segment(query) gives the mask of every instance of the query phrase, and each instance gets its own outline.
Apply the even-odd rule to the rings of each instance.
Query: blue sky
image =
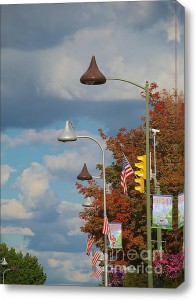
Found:
[[[2,5],[1,10],[1,169],[2,240],[24,252],[28,251],[37,256],[48,274],[47,284],[73,284],[94,285],[98,282],[89,277],[91,269],[91,259],[85,255],[86,234],[80,232],[81,221],[78,214],[82,209],[83,197],[77,193],[75,187],[76,177],[86,161],[91,175],[97,175],[96,165],[101,162],[101,154],[99,148],[92,141],[82,140],[68,144],[58,143],[57,138],[68,118],[76,125],[77,134],[86,134],[99,138],[98,129],[103,128],[109,135],[115,135],[120,127],[135,128],[140,124],[140,118],[145,112],[145,103],[141,98],[139,89],[128,84],[110,81],[101,86],[84,86],[78,81],[89,65],[92,55],[96,56],[97,64],[106,77],[118,77],[137,82],[143,86],[146,80],[158,82],[160,89],[172,90],[176,83],[178,90],[184,90],[184,19],[182,6],[177,6],[177,14],[175,19],[174,1],[142,1],[94,3],[38,4]],[[112,160],[110,153],[106,152],[106,164],[110,164]],[[177,46],[177,59],[175,62],[175,42]]]

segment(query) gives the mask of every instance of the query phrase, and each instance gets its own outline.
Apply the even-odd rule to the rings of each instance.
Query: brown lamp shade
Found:
[[[89,66],[89,67],[85,73],[81,76],[80,81],[82,84],[93,85],[97,85],[104,84],[106,82],[106,78],[105,77],[101,72],[98,67],[96,61],[95,56],[92,56],[91,62]]]
[[[77,177],[78,180],[92,180],[92,176],[91,175],[88,171],[86,164],[85,162],[82,170],[78,176]]]

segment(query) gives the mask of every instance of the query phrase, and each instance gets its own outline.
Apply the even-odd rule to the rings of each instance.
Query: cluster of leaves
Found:
[[[125,276],[123,286],[126,287],[146,287],[147,289],[148,285],[148,274],[146,273],[136,273],[138,272],[133,273],[127,272]],[[155,284],[152,286],[156,286]]]
[[[157,253],[154,258],[153,262],[155,267],[161,268],[163,274],[167,277],[171,279],[175,279],[179,277],[182,273],[184,268],[184,254],[182,251],[176,254],[163,253],[160,257],[160,253]]]
[[[0,263],[1,283],[3,280],[3,272],[5,272],[4,274],[5,284],[13,284],[34,285],[41,285],[45,283],[47,275],[44,272],[43,267],[39,264],[38,260],[35,256],[31,256],[28,252],[24,255],[20,252],[16,252],[14,248],[8,249],[8,248],[5,243],[1,244],[0,245],[0,254],[1,258],[5,257],[8,264],[8,265],[4,266]],[[7,270],[10,269],[10,271],[6,272],[4,271]]]
[[[169,253],[177,253],[182,247],[182,239],[183,233],[182,228],[178,229],[177,224],[177,194],[184,192],[184,101],[182,92],[177,95],[175,90],[172,94],[166,90],[159,92],[156,83],[150,84],[150,128],[155,128],[160,130],[156,138],[157,142],[156,149],[157,175],[157,180],[159,181],[162,194],[171,194],[174,196],[173,223],[173,230],[162,230],[162,240],[164,240],[165,251]],[[145,117],[141,117],[141,124],[138,128],[127,130],[124,128],[120,128],[116,136],[107,136],[102,129],[99,129],[100,136],[105,142],[112,155],[114,162],[106,168],[106,181],[111,184],[110,192],[107,196],[107,214],[109,222],[122,222],[123,250],[126,254],[130,249],[134,249],[139,253],[142,249],[146,249],[147,237],[146,233],[147,229],[146,216],[146,195],[138,193],[135,189],[134,175],[127,181],[128,191],[128,196],[125,196],[120,186],[120,176],[122,168],[122,158],[124,153],[134,170],[134,165],[137,161],[137,156],[144,155],[146,151],[145,146]],[[96,238],[97,246],[103,251],[103,237],[102,233],[103,219],[103,189],[94,181],[89,181],[89,185],[84,187],[81,183],[76,183],[77,190],[86,197],[91,196],[94,198],[94,207],[86,209],[80,213],[80,217],[84,220],[84,224],[81,228],[81,231],[94,235]],[[127,257],[122,257],[120,254],[115,264],[129,264]],[[151,194],[155,193],[155,184],[151,179]],[[153,138],[151,135],[150,146],[150,150],[153,154]],[[156,230],[152,230],[152,239],[156,240]],[[133,262],[136,265],[141,263],[139,258]],[[96,167],[102,172],[102,164]],[[154,169],[154,162],[152,158],[152,169]],[[143,93],[141,97],[146,97]]]
[[[123,285],[125,274],[124,270],[122,269],[117,268],[117,269],[115,268],[111,270],[110,270],[108,275],[110,280],[110,285],[113,287],[122,287]]]
[[[168,277],[163,275],[164,276],[153,274],[153,287],[156,288],[175,288],[179,287],[179,285],[183,283],[184,279],[184,273],[182,270],[182,272],[179,276],[179,277],[172,280]],[[133,273],[127,272],[124,279],[124,287],[136,287],[143,288],[148,287],[148,274],[146,273],[136,273],[138,272]]]

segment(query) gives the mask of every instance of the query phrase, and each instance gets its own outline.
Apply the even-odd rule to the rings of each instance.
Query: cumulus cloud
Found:
[[[2,32],[2,47],[10,48],[31,50],[48,48],[61,42],[64,36],[71,35],[84,26],[89,27],[97,27],[105,25],[118,22],[119,26],[132,27],[136,30],[143,28],[148,24],[149,25],[157,22],[157,19],[165,18],[169,18],[172,12],[172,5],[168,11],[168,2],[166,3],[151,3],[154,1],[143,1],[142,3],[134,1],[130,4],[125,2],[107,3],[66,3],[58,5],[54,4],[27,5],[3,6],[2,9],[2,26],[4,29]],[[165,10],[167,10],[167,16],[164,15]],[[14,29],[15,35],[12,34]],[[28,18],[25,17],[28,13]],[[37,22],[35,24],[35,18]],[[24,29],[24,23],[26,30]]]
[[[1,167],[1,184],[2,186],[5,185],[8,180],[9,180],[10,176],[13,172],[16,172],[16,169],[14,169],[8,165],[7,164],[3,164]]]
[[[10,235],[16,234],[17,236],[17,234],[25,236],[33,236],[35,235],[33,231],[29,228],[26,228],[25,226],[25,228],[10,226],[6,227],[2,227],[1,229],[1,233],[4,234],[12,234]]]
[[[47,274],[47,279],[46,284],[52,285],[57,284],[67,285],[78,284],[91,286],[96,285],[97,287],[97,280],[92,279],[90,276],[92,269],[91,258],[86,256],[86,252],[80,252],[76,253],[61,251],[58,252],[54,251],[39,251],[31,250],[32,255],[38,257],[40,263],[44,266],[44,270]]]
[[[44,144],[53,145],[57,145],[57,139],[63,129],[43,129],[39,130],[34,128],[29,128],[31,129],[22,130],[18,135],[12,136],[12,137],[7,134],[2,134],[1,137],[1,141],[5,146],[9,148],[13,148],[22,145]],[[97,136],[89,131],[83,130],[76,130],[77,135],[81,135],[92,136],[98,139],[100,139],[101,138]],[[14,172],[15,170],[6,165],[2,165],[2,174],[3,174],[9,171]],[[58,145],[60,145],[59,142]]]
[[[54,272],[61,283],[69,283],[73,282],[78,283],[86,283],[92,281],[92,279],[90,279],[91,269],[91,259],[83,252],[72,254],[74,253],[57,253],[53,252],[55,253],[48,253],[48,257],[49,257],[47,262],[48,266],[47,267],[50,275],[53,271]],[[51,279],[49,276],[48,280],[51,281]]]
[[[178,43],[178,74],[174,74],[176,70],[170,62],[174,60],[174,48],[172,43],[174,39],[174,3],[169,1],[152,1],[133,3],[89,3],[57,5],[13,6],[3,8],[2,34],[3,48],[1,53],[2,75],[2,124],[3,128],[7,126],[39,127],[50,124],[56,120],[63,119],[66,114],[76,117],[86,116],[91,113],[91,117],[97,120],[104,118],[104,123],[111,126],[114,116],[105,112],[113,110],[114,102],[124,101],[128,103],[140,98],[140,90],[130,85],[117,82],[111,82],[107,81],[107,85],[88,87],[81,85],[79,81],[80,76],[86,71],[92,55],[96,55],[98,66],[107,77],[118,77],[137,82],[144,86],[146,80],[152,82],[156,81],[161,89],[166,88],[171,90],[175,84],[174,75],[179,76],[178,89],[183,91],[183,59],[184,55],[182,43]],[[181,11],[177,11],[177,42],[183,41],[183,20]],[[121,105],[121,110],[127,113],[126,106]],[[92,107],[88,107],[92,101],[96,103]],[[23,18],[28,13],[29,19]],[[132,121],[134,114],[129,116]],[[19,40],[14,40],[16,35]],[[38,23],[34,23],[35,17]],[[5,18],[6,14],[11,17]]]
[[[83,210],[81,204],[73,203],[67,201],[63,201],[56,205],[56,210],[51,208],[51,214],[46,219],[44,218],[45,210],[44,204],[42,205],[43,209],[40,212],[40,218],[36,219],[36,214],[34,214],[34,219],[36,223],[30,221],[31,227],[35,233],[35,236],[31,240],[29,246],[32,250],[47,251],[56,251],[75,252],[79,252],[85,249],[85,236],[80,230],[80,226],[82,225],[82,221],[79,217],[79,212]]]
[[[29,212],[27,212],[24,206],[18,200],[14,199],[7,200],[3,199],[2,201],[1,199],[1,216],[3,220],[7,220],[22,219],[28,219],[32,218],[33,214]]]
[[[16,185],[20,190],[20,201],[24,207],[29,213],[33,213],[33,218],[38,221],[47,222],[53,222],[59,216],[56,210],[60,202],[59,198],[57,196],[50,188],[50,182],[49,184],[50,175],[45,167],[40,164],[34,161],[29,168],[24,169],[21,175],[17,180]]]
[[[30,234],[31,238],[29,242],[32,249],[40,249],[44,250],[49,249],[66,249],[73,250],[78,241],[82,238],[80,230],[82,223],[81,219],[79,217],[79,213],[82,209],[80,204],[60,200],[51,189],[50,184],[51,177],[46,167],[34,161],[28,168],[24,169],[16,184],[19,189],[20,195],[19,200],[13,199],[2,199],[2,224],[6,224],[7,219],[13,225],[3,231],[4,234],[13,233],[18,229],[15,228],[21,228],[17,232],[25,235],[27,232],[26,228],[31,228],[33,233],[34,234]],[[25,230],[21,231],[23,227]],[[79,251],[77,246],[77,251]]]
[[[58,177],[61,178],[67,178],[70,174],[72,178],[73,175],[78,175],[79,173],[82,169],[84,163],[86,163],[88,167],[89,171],[90,170],[94,169],[95,170],[97,163],[101,163],[101,159],[100,159],[96,161],[95,159],[98,155],[93,155],[92,150],[87,153],[76,151],[69,152],[65,150],[63,154],[55,155],[48,155],[44,157],[45,164],[47,168],[53,175]]]
[[[114,136],[120,127],[135,128],[140,121],[140,116],[145,114],[145,101],[139,101],[141,90],[130,85],[108,80],[105,86],[85,86],[80,84],[79,78],[86,71],[92,55],[96,56],[98,67],[108,77],[118,77],[144,84],[146,80],[157,82],[160,88],[174,88],[174,41],[178,42],[178,88],[183,90],[183,21],[179,11],[177,17],[177,36],[174,35],[174,1],[134,1],[126,2],[53,5],[20,5],[2,6],[2,42],[1,61],[2,75],[1,82],[2,104],[2,128],[26,128],[19,134],[2,134],[2,143],[12,151],[17,146],[38,145],[50,147],[49,151],[42,152],[42,162],[33,162],[22,170],[16,185],[19,191],[18,199],[2,200],[2,222],[4,235],[17,235],[16,243],[20,241],[17,236],[22,235],[28,239],[28,249],[41,259],[46,270],[49,284],[80,283],[88,283],[91,266],[91,260],[85,255],[86,235],[80,232],[81,220],[78,213],[83,209],[79,203],[70,203],[68,195],[61,201],[53,191],[58,179],[73,181],[86,161],[89,171],[93,176],[97,164],[102,162],[100,149],[91,141],[78,141],[69,145],[58,144],[59,151],[51,153],[57,140],[60,130],[42,129],[69,118],[89,125],[89,119],[96,122],[96,128],[100,127],[110,130]],[[16,169],[4,164],[2,171],[2,183],[5,184]],[[8,220],[10,226],[6,227]],[[87,117],[88,121],[83,120]]]
[[[3,85],[5,87],[5,92],[16,94],[21,93],[24,87],[28,88],[33,87],[37,94],[43,96],[53,96],[65,101],[69,100],[82,99],[91,100],[92,96],[92,89],[85,88],[79,83],[79,79],[90,63],[90,54],[95,54],[100,62],[100,66],[107,77],[118,77],[132,80],[132,74],[134,74],[134,80],[144,84],[146,80],[155,81],[159,73],[159,62],[164,59],[161,56],[162,52],[167,52],[174,56],[167,44],[167,40],[161,41],[158,34],[166,32],[168,40],[173,40],[174,24],[173,18],[168,20],[163,23],[162,19],[153,24],[148,23],[145,32],[138,30],[131,26],[132,21],[129,21],[129,27],[121,26],[115,22],[113,17],[117,12],[114,7],[114,14],[111,18],[113,22],[108,21],[107,26],[101,18],[99,26],[83,26],[79,28],[72,33],[71,37],[65,35],[61,42],[53,47],[46,49],[36,49],[32,52],[10,48],[2,51],[2,68],[13,70],[9,78],[2,78]],[[102,87],[101,89],[94,87],[95,92],[93,96],[94,100],[102,101],[116,99],[134,99],[138,96],[138,92],[134,89],[130,94],[130,88],[125,87],[115,86],[112,88]],[[145,9],[145,5],[149,10],[154,6],[147,3],[138,3],[134,11],[133,19],[145,22],[141,17],[136,18],[136,15],[143,15],[148,16]],[[156,32],[152,36],[152,26],[159,28]],[[159,86],[163,88],[167,88],[163,82],[159,82]],[[125,9],[126,3],[124,7],[121,11],[122,14],[128,14]],[[149,66],[153,65],[153,72],[149,72]],[[97,13],[103,12],[102,6],[97,6],[101,8]],[[142,50],[145,42],[145,52]],[[17,73],[20,72],[20,76],[14,76]],[[129,56],[126,49],[130,49]],[[165,64],[169,66],[166,60]]]
[[[45,166],[49,173],[54,176],[58,178],[66,178],[75,176],[76,177],[82,169],[84,163],[86,163],[89,171],[95,176],[97,172],[96,167],[97,164],[102,164],[102,152],[98,145],[93,141],[87,138],[85,139],[79,139],[78,137],[77,143],[73,143],[69,146],[68,150],[66,149],[63,153],[55,155],[45,155],[43,159],[44,159]],[[104,149],[105,145],[103,141],[100,141],[100,138],[90,133],[85,134],[85,133],[81,135],[91,136],[95,137],[100,143]],[[77,135],[80,136],[81,132]]]
[[[35,198],[44,194],[45,192],[49,187],[49,176],[45,168],[40,164],[36,162],[33,162],[29,168],[24,169],[19,179],[18,180],[18,184],[20,187],[23,194],[28,195],[32,198]]]
[[[38,143],[41,144],[54,144],[57,142],[57,138],[60,133],[60,130],[52,129],[44,129],[39,131],[33,128],[32,128],[30,129],[29,129],[22,131],[22,133],[15,137],[10,137],[10,136],[6,134],[2,134],[1,139],[2,143],[4,143],[6,147],[12,148],[17,146],[25,144],[29,144],[29,145]]]
[[[59,214],[59,221],[62,227],[64,226],[66,229],[66,234],[69,236],[77,236],[81,235],[80,227],[81,227],[83,222],[79,217],[79,213],[80,213],[82,209],[81,204],[75,203],[71,203],[66,201],[62,201],[57,210]]]

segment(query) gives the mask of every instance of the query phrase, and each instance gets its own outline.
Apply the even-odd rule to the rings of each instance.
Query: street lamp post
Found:
[[[12,270],[11,268],[4,270],[3,273],[3,285],[5,282],[5,273]]]
[[[105,84],[107,80],[116,80],[131,84],[138,87],[143,90],[145,91],[146,107],[146,173],[147,171],[146,178],[146,188],[147,210],[147,240],[148,260],[148,288],[153,287],[152,261],[152,254],[151,231],[151,212],[150,189],[150,162],[149,139],[149,84],[147,80],[145,86],[143,86],[139,84],[125,79],[117,78],[107,78],[102,74],[97,65],[95,58],[95,56],[93,56],[90,63],[89,67],[85,73],[81,76],[80,81],[83,84],[92,85],[96,85]]]
[[[156,194],[160,195],[161,194],[160,185],[158,181],[157,180],[157,172],[156,155],[156,134],[160,132],[160,130],[152,128],[151,130],[153,134],[153,140],[154,156],[154,172],[153,177],[155,186],[155,190]],[[162,232],[161,228],[157,228],[157,247],[160,252],[160,257],[162,257]]]
[[[5,273],[9,271],[15,271],[16,269],[15,265],[13,266],[12,267],[5,270],[4,270],[2,274],[3,274],[3,285],[5,282]],[[4,266],[8,265],[8,264],[5,258],[3,258],[1,262],[0,262],[2,266]]]
[[[65,142],[75,141],[78,139],[88,139],[92,140],[98,145],[101,150],[102,154],[103,176],[103,196],[104,214],[104,218],[108,217],[107,216],[106,205],[106,186],[105,167],[105,153],[104,149],[98,140],[97,141],[94,137],[88,136],[76,136],[74,132],[74,128],[71,122],[70,120],[66,121],[65,127],[64,129],[58,138],[58,141]],[[107,238],[107,234],[104,234],[104,265],[105,283],[106,288],[108,284],[108,251]]]

